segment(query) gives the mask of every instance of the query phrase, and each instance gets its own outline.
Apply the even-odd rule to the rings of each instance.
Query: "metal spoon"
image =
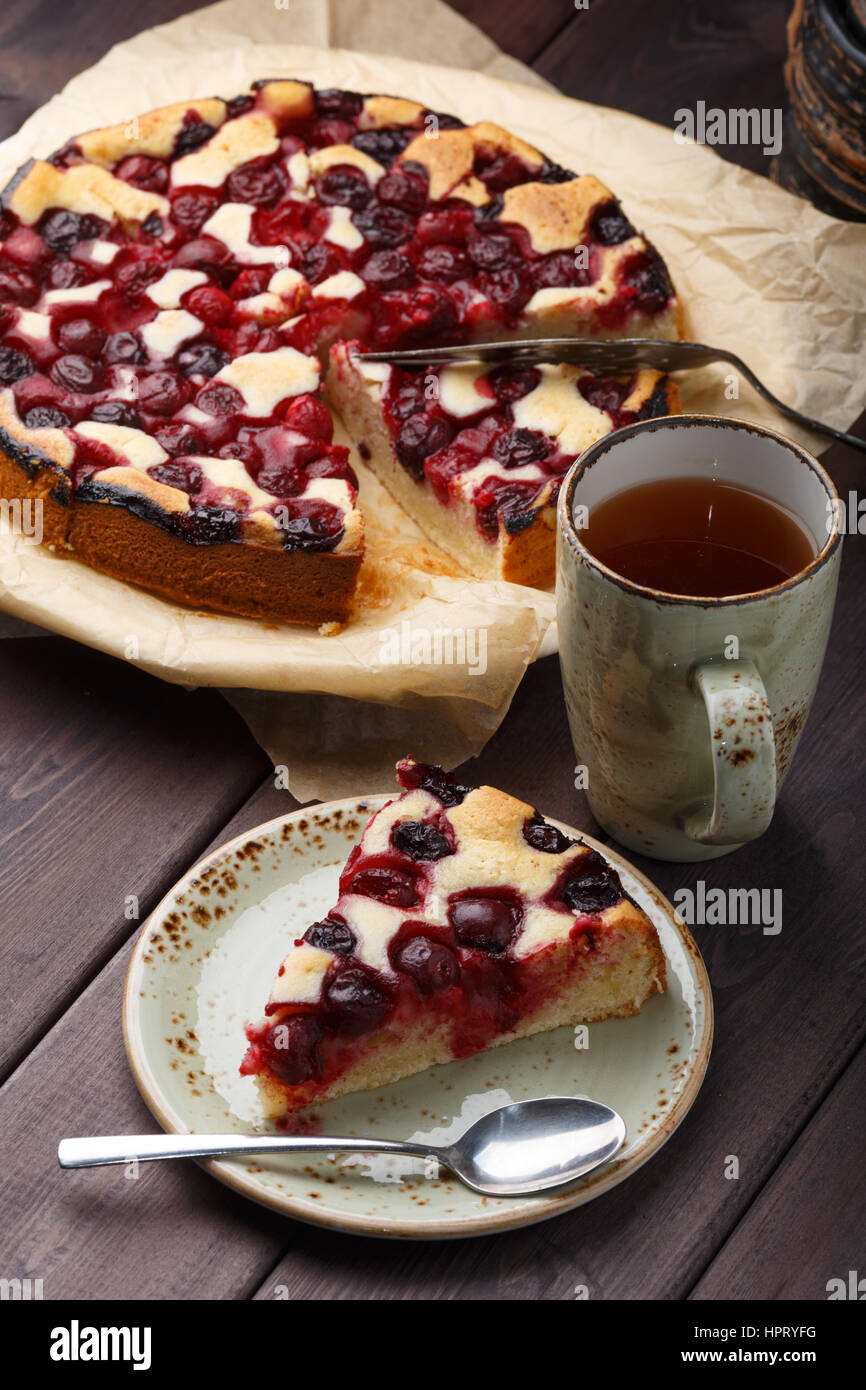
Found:
[[[73,1168],[181,1157],[218,1157],[245,1154],[357,1152],[362,1153],[393,1153],[434,1160],[448,1168],[472,1190],[491,1196],[523,1196],[567,1185],[609,1159],[621,1148],[627,1132],[622,1118],[610,1107],[585,1097],[550,1097],[517,1102],[494,1110],[471,1125],[451,1146],[441,1148],[407,1141],[349,1137],[305,1136],[179,1135],[170,1134],[63,1139],[57,1147],[60,1166]]]

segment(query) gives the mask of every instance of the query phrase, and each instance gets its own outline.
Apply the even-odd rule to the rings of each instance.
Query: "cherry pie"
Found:
[[[231,101],[203,99],[162,108],[128,123],[82,135],[50,158],[24,165],[4,191],[0,216],[0,487],[42,499],[46,543],[72,549],[85,563],[174,599],[243,614],[318,624],[346,619],[363,552],[363,524],[348,452],[335,444],[320,385],[319,355],[340,339],[358,339],[369,348],[433,345],[520,334],[678,336],[681,313],[662,259],[626,219],[613,195],[592,175],[574,176],[495,124],[469,126],[404,99],[314,88],[300,81],[274,79]],[[496,531],[499,512],[508,535],[548,503],[516,485],[538,481],[548,497],[553,467],[519,479],[506,458],[507,488],[489,484],[489,501],[472,501],[483,533]],[[656,408],[662,397],[641,387],[619,406],[632,412]]]
[[[609,431],[636,420],[674,413],[680,408],[677,387],[659,372],[643,368],[627,380],[601,379],[569,364],[485,368],[481,365],[457,364],[410,374],[396,367],[366,362],[353,344],[341,343],[331,349],[330,396],[359,449],[381,481],[438,545],[456,557],[470,574],[538,586],[550,585],[555,573],[556,501],[561,481],[579,453]]]
[[[341,872],[339,900],[325,919],[310,926],[280,966],[262,1021],[246,1029],[250,1045],[240,1071],[256,1075],[267,1113],[277,1115],[353,1091],[371,1089],[441,1063],[557,1026],[637,1013],[650,994],[666,989],[665,958],[650,918],[625,895],[616,871],[594,850],[570,838],[527,805],[496,789],[459,785],[451,774],[407,759],[397,766],[403,794],[373,816]]]

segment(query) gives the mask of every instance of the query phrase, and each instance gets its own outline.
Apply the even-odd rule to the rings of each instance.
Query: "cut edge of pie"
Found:
[[[572,840],[530,806],[492,787],[467,788],[441,770],[406,759],[397,766],[403,794],[374,814],[342,870],[338,902],[326,918],[308,928],[280,965],[263,1018],[246,1029],[249,1046],[240,1071],[256,1078],[265,1115],[276,1117],[352,1092],[373,1089],[442,1063],[557,1027],[637,1014],[648,997],[667,988],[665,958],[652,920],[625,894],[615,869],[581,840]]]

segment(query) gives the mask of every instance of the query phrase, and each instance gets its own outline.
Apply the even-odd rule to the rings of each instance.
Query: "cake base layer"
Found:
[[[47,468],[36,468],[32,474],[0,448],[0,496],[34,500],[42,503],[42,543],[70,553],[92,568],[117,579],[136,584],[171,601],[251,618],[313,626],[348,621],[362,552],[310,552],[244,543],[191,544],[117,504],[82,500],[61,501],[52,494],[63,482]]]

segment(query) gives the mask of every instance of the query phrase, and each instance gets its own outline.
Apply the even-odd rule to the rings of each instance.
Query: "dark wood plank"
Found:
[[[199,6],[184,0],[141,0],[133,6],[97,0],[59,5],[52,0],[5,0],[0,15],[0,139],[14,133],[29,116],[65,85],[71,77],[96,62],[110,47],[147,28],[164,23]]]
[[[863,1156],[866,1151],[866,1049],[861,1049],[818,1112],[692,1291],[691,1298],[704,1301],[714,1299],[825,1300],[831,1280],[842,1279],[847,1287],[850,1270],[858,1271],[857,1278],[863,1278],[863,1232],[866,1227],[866,1191]]]
[[[574,12],[568,0],[533,0],[533,4],[511,3],[491,5],[490,0],[448,0],[450,6],[484,31],[488,37],[506,53],[530,65],[559,32],[567,26]]]
[[[785,108],[785,92],[782,68],[786,50],[785,26],[790,7],[788,0],[731,0],[727,5],[663,4],[648,6],[644,0],[593,0],[587,9],[577,12],[533,63],[534,68],[567,95],[598,104],[622,108],[670,128],[678,107],[694,109],[697,99],[722,109],[760,107]],[[766,172],[770,161],[757,146],[715,147],[725,157],[758,172]]]
[[[140,921],[200,849],[262,779],[270,765],[242,722],[216,691],[191,692],[155,679],[131,666],[59,638],[25,638],[0,641],[0,894],[3,922],[0,957],[6,1003],[0,1023],[0,1067],[5,1073],[138,925],[124,914],[128,895],[139,898]]]

